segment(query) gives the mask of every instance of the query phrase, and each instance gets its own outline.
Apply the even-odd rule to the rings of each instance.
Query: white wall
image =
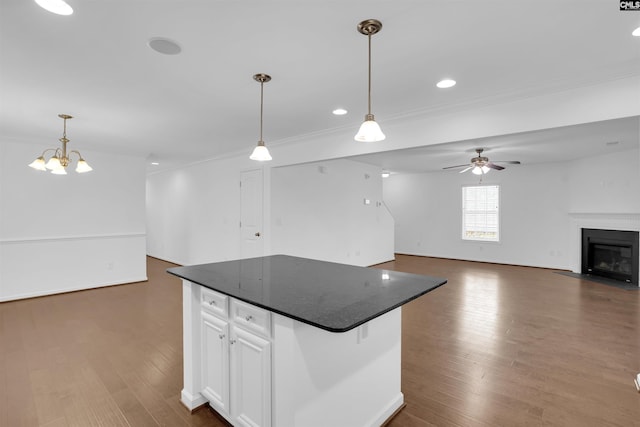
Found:
[[[271,186],[272,252],[363,266],[376,264],[394,259],[393,242],[393,220],[383,202],[381,168],[353,161],[342,159],[271,169]],[[369,200],[370,204],[365,204],[365,199]]]
[[[151,175],[147,179],[147,227],[148,231],[147,250],[149,255],[184,265],[230,260],[240,257],[240,235],[239,231],[240,207],[240,171],[244,166],[243,160],[235,159],[227,159],[222,161],[200,163],[189,167]]]
[[[418,112],[395,118],[378,118],[387,136],[386,141],[370,144],[354,143],[353,135],[360,123],[355,118],[352,125],[321,134],[304,135],[284,141],[266,143],[274,160],[263,166],[246,159],[253,145],[245,143],[246,151],[233,158],[212,159],[199,164],[172,171],[159,172],[148,177],[147,229],[150,255],[183,264],[229,259],[240,256],[238,229],[235,225],[239,218],[239,189],[236,185],[241,171],[263,167],[265,180],[265,224],[275,228],[275,218],[271,220],[271,171],[284,166],[331,160],[361,154],[548,128],[640,115],[640,97],[634,96],[640,89],[640,77],[632,77],[504,103],[497,101],[490,105],[468,105],[454,111]],[[566,204],[567,192],[560,197],[558,183],[568,186],[563,173],[548,164],[549,174],[545,177],[523,171],[522,186],[518,188],[506,188],[508,192],[518,194],[523,187],[535,190],[546,184],[550,193],[542,199],[550,201],[550,206],[542,220],[532,213],[540,208],[521,194],[517,206],[504,205],[507,210],[518,210],[523,203],[530,208],[529,221],[542,221],[549,224],[549,230],[556,230],[559,217],[568,207],[557,207],[552,203]],[[532,260],[514,240],[497,247],[484,244],[482,251],[476,246],[448,248],[446,253],[459,254],[458,249],[463,249],[470,259],[501,259],[507,247],[515,253],[507,257],[517,263],[521,260]],[[412,248],[407,245],[419,236],[423,245],[434,245],[431,228],[420,225],[415,228],[404,223],[424,220],[422,215],[408,213],[403,217],[396,217],[396,231],[408,229],[407,234],[398,236],[399,242],[410,242],[395,249],[408,252]],[[540,254],[534,263],[544,265],[565,265],[566,238],[549,231],[546,255]],[[442,210],[432,208],[423,214],[438,220],[438,227],[444,227],[453,220],[445,212],[441,199]],[[265,254],[285,250],[286,242],[272,241],[271,230],[265,230]],[[353,253],[366,244],[362,241],[347,241],[342,235],[352,263]],[[318,234],[333,232],[334,220],[317,225]],[[535,233],[524,226],[517,238],[512,234],[510,239],[529,239]],[[433,186],[429,196],[448,200]],[[414,197],[421,198],[424,185],[415,185]],[[302,250],[301,241],[290,241],[292,250]],[[459,238],[459,232],[449,228],[448,234]],[[443,185],[450,185],[452,180],[443,180]],[[387,240],[375,243],[387,246]],[[443,234],[445,230],[438,228],[436,232]],[[504,226],[511,227],[508,218]],[[440,239],[439,250],[444,250]]]
[[[571,213],[640,213],[640,153],[635,149],[593,158],[585,158],[574,161],[568,165],[569,186],[569,208]]]
[[[0,300],[9,300],[109,285],[146,280],[144,204],[145,167],[144,158],[114,155],[83,150],[83,155],[95,170],[89,173],[77,174],[72,169],[67,176],[58,176],[32,169],[26,166],[47,147],[21,142],[1,141],[0,149]]]
[[[563,269],[572,269],[574,261],[571,222],[571,214],[576,212],[593,213],[640,214],[640,155],[637,149],[589,159],[582,159],[567,163],[550,163],[538,165],[513,165],[500,172],[491,171],[483,180],[485,184],[500,184],[501,210],[501,243],[462,241],[461,236],[461,186],[477,184],[479,178],[470,173],[438,172],[420,174],[394,175],[384,181],[384,198],[396,222],[396,252],[410,254]]]
[[[264,211],[265,229],[263,234],[265,254],[279,253],[360,265],[369,265],[393,259],[393,225],[391,217],[384,206],[376,206],[376,202],[382,202],[382,188],[379,168],[347,160],[337,160],[320,163],[274,168],[264,167],[265,183]],[[147,203],[148,255],[185,265],[228,260],[241,257],[239,220],[240,214],[240,172],[256,164],[240,158],[204,162],[182,169],[150,175],[147,180]],[[318,166],[324,166],[326,173],[322,174],[318,172]],[[364,197],[371,200],[371,205],[364,205]]]

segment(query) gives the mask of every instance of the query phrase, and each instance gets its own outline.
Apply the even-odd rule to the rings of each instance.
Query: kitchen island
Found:
[[[181,396],[182,403],[192,410],[207,403],[234,426],[322,427],[331,426],[359,427],[381,425],[405,404],[400,387],[401,351],[401,306],[446,283],[445,279],[379,269],[360,267],[282,255],[173,268],[167,271],[183,279],[184,386]]]

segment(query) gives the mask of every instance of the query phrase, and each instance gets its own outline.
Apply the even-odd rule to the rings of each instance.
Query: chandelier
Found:
[[[66,114],[60,114],[57,116],[64,120],[63,136],[59,140],[62,144],[62,148],[50,148],[43,151],[42,155],[36,159],[31,164],[27,165],[39,171],[45,171],[50,170],[52,174],[61,175],[67,175],[66,168],[71,162],[70,154],[76,154],[78,157],[77,163],[75,171],[78,173],[84,173],[93,170],[82,157],[79,151],[75,150],[67,152],[67,144],[70,140],[66,138],[66,120],[74,117]],[[46,162],[44,155],[50,151],[54,151],[53,156]]]

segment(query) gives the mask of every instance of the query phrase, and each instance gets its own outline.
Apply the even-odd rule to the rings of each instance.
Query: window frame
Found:
[[[470,242],[493,243],[501,243],[501,189],[499,184],[474,184],[472,185],[463,185],[461,192],[461,237],[463,241]],[[482,188],[485,187],[495,187],[497,191],[497,207],[495,211],[496,219],[495,231],[496,237],[494,238],[471,237],[467,235],[466,218],[468,211],[473,211],[470,209],[466,209],[467,189],[472,188]],[[476,212],[481,213],[492,212],[492,210],[485,209]]]

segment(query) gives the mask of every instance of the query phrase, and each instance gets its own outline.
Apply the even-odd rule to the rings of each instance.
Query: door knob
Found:
[[[259,231],[258,233],[257,231],[255,234],[256,237],[259,237],[260,235]]]

